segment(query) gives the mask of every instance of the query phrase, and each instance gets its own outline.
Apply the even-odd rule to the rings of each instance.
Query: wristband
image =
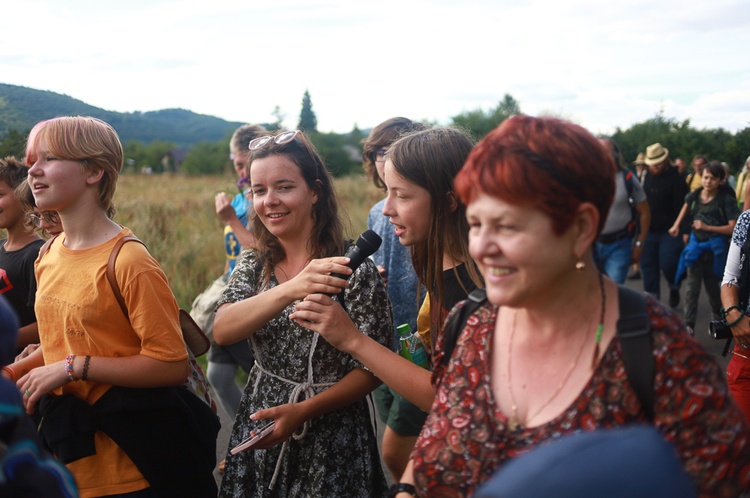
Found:
[[[14,381],[15,383],[15,373],[13,369],[11,367],[7,366],[3,366],[2,369],[3,371],[7,371],[10,375],[10,380]]]
[[[81,379],[79,380],[86,381],[88,377],[88,371],[90,363],[91,358],[88,354],[85,358],[82,374]]]
[[[414,486],[410,484],[406,483],[396,483],[389,488],[388,494],[388,498],[394,498],[400,493],[404,492],[416,497],[416,490]]]
[[[65,365],[65,369],[68,379],[72,382],[77,380],[75,377],[73,369],[73,363],[75,359],[76,355],[74,354],[70,354],[66,356]]]

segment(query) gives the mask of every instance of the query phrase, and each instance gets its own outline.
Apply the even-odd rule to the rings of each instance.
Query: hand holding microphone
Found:
[[[354,245],[346,252],[345,257],[350,258],[350,262],[346,266],[350,268],[354,272],[362,262],[375,252],[380,247],[382,240],[380,236],[372,230],[367,230],[361,234]],[[342,307],[346,310],[346,305],[344,299],[342,290],[335,294],[327,294],[337,300]],[[336,273],[332,273],[331,276],[348,280],[349,276]]]
[[[302,326],[319,333],[335,347],[346,351],[345,347],[346,339],[360,335],[346,312],[343,292],[340,291],[334,294],[322,293],[335,299],[340,303],[341,307],[331,305],[331,301],[321,297],[321,293],[308,295],[304,300],[297,304],[290,318]],[[354,272],[359,265],[380,247],[382,240],[374,231],[368,230],[362,233],[354,245],[346,252],[345,256],[351,260],[346,265]],[[350,275],[331,273],[330,275],[346,280],[350,279]]]
[[[372,230],[367,230],[361,234],[354,245],[348,250],[344,256],[350,258],[350,262],[346,266],[355,271],[363,261],[373,254],[380,247],[382,240],[378,234]],[[335,273],[331,273],[332,276],[348,280],[350,275],[346,275]],[[342,292],[338,292],[335,296],[340,296]]]

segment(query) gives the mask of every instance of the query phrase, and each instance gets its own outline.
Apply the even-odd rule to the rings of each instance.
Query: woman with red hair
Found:
[[[697,342],[688,336],[681,318],[651,297],[643,297],[650,320],[654,363],[653,406],[642,404],[624,366],[622,344],[616,333],[619,316],[618,297],[622,290],[599,272],[592,258],[592,247],[605,221],[614,193],[615,163],[596,138],[580,126],[558,119],[514,116],[485,137],[473,150],[455,182],[455,191],[466,205],[469,224],[469,248],[484,277],[488,299],[466,321],[449,362],[441,362],[442,348],[438,342],[432,380],[436,390],[435,400],[413,452],[399,496],[468,496],[509,460],[550,439],[577,432],[652,422],[666,440],[674,445],[685,468],[702,496],[740,496],[750,488],[750,431],[738,409],[729,398],[721,370]]]

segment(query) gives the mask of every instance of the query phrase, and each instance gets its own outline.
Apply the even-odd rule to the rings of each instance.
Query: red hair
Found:
[[[515,205],[534,205],[551,219],[554,233],[559,236],[571,226],[578,207],[585,202],[591,202],[600,212],[599,233],[603,227],[614,196],[616,167],[612,156],[595,137],[581,126],[556,118],[519,115],[506,120],[476,145],[455,180],[455,190],[464,204],[469,205],[481,192]]]

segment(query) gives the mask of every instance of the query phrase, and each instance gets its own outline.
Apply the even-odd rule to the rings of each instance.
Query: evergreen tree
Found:
[[[281,110],[280,106],[276,105],[271,113],[275,120],[271,128],[273,130],[279,130],[283,129],[283,122],[286,116]]]
[[[495,117],[495,119],[501,122],[515,115],[521,114],[520,103],[509,94],[505,94],[503,100],[499,102],[493,113]]]
[[[317,131],[317,119],[312,107],[311,98],[308,90],[306,90],[302,100],[302,106],[298,128],[299,129],[308,133],[313,133]]]
[[[467,111],[452,117],[452,123],[471,133],[476,139],[480,139],[504,121],[510,117],[521,113],[520,104],[509,94],[505,94],[503,98],[494,109],[486,111],[480,108],[471,111]]]

